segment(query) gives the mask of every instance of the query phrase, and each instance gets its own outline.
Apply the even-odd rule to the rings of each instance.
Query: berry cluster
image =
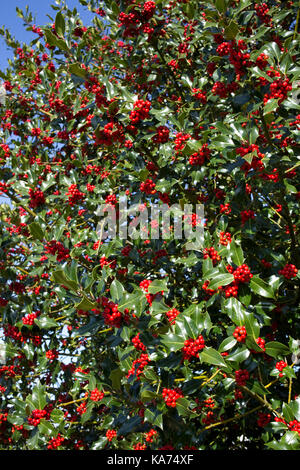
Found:
[[[256,218],[255,217],[255,214],[253,210],[243,210],[245,211],[241,211],[240,216],[241,214],[241,222],[243,226],[245,224],[247,220]]]
[[[141,375],[145,367],[149,362],[150,360],[148,354],[141,354],[141,356],[137,359],[133,361],[132,367],[128,372],[126,378],[130,378],[131,375],[136,375],[138,381],[139,380],[140,380],[139,376]]]
[[[72,206],[76,203],[81,201],[85,198],[85,194],[78,189],[76,184],[73,184],[69,186],[68,191],[69,192],[65,193],[68,197],[70,207],[71,206]]]
[[[58,356],[58,353],[56,349],[51,349],[47,351],[46,352],[46,358],[50,360],[51,361],[55,360]]]
[[[237,297],[238,293],[238,284],[234,282],[228,285],[223,287],[222,289],[224,292],[226,298],[233,297]]]
[[[179,311],[175,308],[172,309],[166,312],[166,315],[168,319],[171,324],[175,324],[175,320],[176,318],[180,313],[180,311]]]
[[[56,438],[51,438],[47,446],[48,450],[54,450],[59,447],[61,446],[65,439],[64,438],[64,437],[59,434],[58,434]]]
[[[238,266],[232,273],[234,277],[236,283],[248,283],[253,276],[253,275],[250,271],[249,267],[245,264]]]
[[[269,56],[263,53],[261,53],[256,59],[255,63],[256,65],[260,70],[264,70],[268,64],[268,60]]]
[[[147,448],[148,447],[144,444],[142,443],[138,443],[133,445],[133,450],[146,450]]]
[[[144,279],[144,280],[140,282],[139,287],[147,293],[148,291],[149,285],[150,285],[152,281],[150,280]]]
[[[141,120],[143,120],[147,118],[149,114],[149,111],[151,106],[151,102],[147,100],[146,101],[139,99],[134,104],[134,108],[131,112],[129,117],[132,123],[137,123]]]
[[[276,80],[270,84],[270,93],[265,94],[263,101],[265,105],[270,99],[278,99],[278,105],[279,105],[287,98],[288,92],[292,90],[292,85],[287,78],[285,79],[280,79]]]
[[[103,129],[98,132],[95,137],[95,142],[97,145],[101,145],[110,146],[115,142],[123,142],[125,139],[123,129],[120,123],[110,122],[105,125]],[[98,107],[100,103],[100,107],[102,104],[102,102],[97,101]]]
[[[228,232],[220,232],[220,236],[219,243],[222,245],[226,246],[226,245],[231,243],[232,239],[231,234]]]
[[[260,152],[258,145],[254,144],[250,144],[248,145],[244,145],[240,147],[236,148],[235,152],[242,157],[243,157],[250,153],[255,153],[259,159],[263,159],[265,155],[264,154]]]
[[[212,94],[217,95],[221,98],[225,98],[231,93],[237,90],[238,86],[239,85],[235,82],[229,83],[231,84],[226,84],[219,81],[217,81],[213,86],[211,92],[212,90]]]
[[[299,421],[295,419],[295,420],[289,422],[288,427],[288,428],[290,431],[294,431],[298,433],[300,436],[300,423]]]
[[[96,388],[92,390],[90,394],[90,400],[97,402],[102,400],[104,396],[104,393],[98,390],[98,388]]]
[[[168,142],[169,138],[169,129],[165,126],[159,126],[156,130],[156,134],[152,137],[152,141],[155,143],[164,143]]]
[[[225,205],[221,204],[220,205],[220,213],[226,213],[224,214],[229,215],[231,212],[230,204],[228,203],[223,204]]]
[[[185,147],[185,143],[190,139],[191,135],[189,134],[184,134],[181,132],[180,132],[176,134],[175,139],[175,150],[181,150]]]
[[[33,189],[29,189],[29,195],[30,199],[29,206],[31,208],[35,208],[45,203],[45,199],[44,195],[42,191],[38,189],[34,190]]]
[[[121,251],[121,254],[124,256],[128,256],[132,248],[130,245],[126,245]]]
[[[214,266],[221,260],[221,256],[218,254],[217,250],[216,250],[212,247],[204,249],[203,254],[204,252],[204,259],[210,258],[212,261]]]
[[[267,426],[267,425],[271,420],[271,415],[268,413],[259,412],[258,415],[257,424],[258,426],[263,428],[263,427]]]
[[[44,249],[45,253],[58,256],[56,258],[58,262],[61,261],[68,259],[70,257],[69,250],[70,249],[65,248],[63,244],[61,242],[54,240],[48,242],[46,243],[48,244],[44,245]]]
[[[0,412],[0,425],[7,421],[8,414],[7,412],[3,412],[5,413]]]
[[[118,309],[118,304],[117,304],[105,297],[100,297],[102,298],[97,299],[97,301],[103,308],[102,315],[104,319],[105,324],[118,328],[120,328],[122,324],[123,321],[126,322],[128,321],[128,311],[126,308],[123,313],[123,315]]]
[[[279,276],[280,275],[283,275],[285,278],[289,280],[290,279],[297,276],[298,270],[295,265],[287,263],[282,269],[278,271]]]
[[[156,192],[155,186],[156,186],[154,182],[149,178],[140,184],[140,190],[148,195],[155,194]]]
[[[259,337],[256,340],[257,345],[264,351],[265,351],[265,340],[263,338]],[[259,351],[250,351],[254,353],[259,353]]]
[[[261,263],[265,269],[268,269],[272,267],[272,263],[269,262],[264,259],[263,260],[262,258]]]
[[[174,389],[170,389],[164,388],[162,392],[162,395],[165,402],[167,406],[175,408],[176,406],[176,402],[178,399],[183,397],[183,395],[180,389],[178,388]]]
[[[34,323],[34,321],[37,317],[39,312],[35,312],[33,313],[25,315],[27,316],[22,317],[22,321],[24,325],[32,326]]]
[[[196,99],[201,101],[203,103],[201,104],[206,104],[207,101],[206,92],[198,88],[192,88],[193,95]]]
[[[247,336],[247,332],[245,326],[239,326],[235,328],[233,335],[236,340],[241,343],[244,343]]]
[[[284,361],[282,360],[278,362],[277,362],[275,366],[276,368],[280,373],[279,372],[279,377],[283,377],[283,373],[282,372],[285,367],[287,367],[288,364]]]
[[[117,203],[117,198],[115,194],[111,194],[107,196],[105,200],[105,203],[108,204],[115,206]]]
[[[218,290],[211,289],[208,287],[210,282],[211,281],[205,281],[202,286],[202,288],[208,296],[210,296],[214,295],[217,291]]]
[[[86,402],[82,402],[76,409],[76,410],[79,415],[83,415],[87,410],[87,406]]]
[[[158,432],[153,429],[152,429],[147,433],[146,434],[145,438],[147,442],[152,443],[154,438],[157,434],[157,433]]]
[[[146,347],[139,338],[140,334],[139,332],[135,337],[133,337],[131,341],[136,349],[142,351],[146,351]]]
[[[107,438],[109,442],[117,436],[117,432],[114,430],[107,430],[106,434],[106,438]]]
[[[232,44],[229,42],[223,42],[217,47],[216,51],[218,55],[222,57],[228,55],[229,55],[232,50]]]
[[[30,416],[28,418],[28,422],[29,424],[34,426],[38,426],[41,420],[47,416],[47,412],[46,410],[42,410],[36,409],[32,411]]]
[[[156,6],[155,2],[151,0],[147,0],[144,4],[141,16],[148,20],[154,15],[155,10]]]
[[[190,361],[193,357],[199,358],[199,351],[200,351],[205,347],[205,343],[204,339],[202,335],[200,335],[196,340],[192,339],[192,338],[185,340],[184,345],[182,349],[183,355],[183,359],[186,360]]]
[[[254,5],[255,11],[257,15],[261,22],[268,26],[271,26],[272,22],[272,19],[270,15],[268,14],[269,10],[268,5],[265,3],[261,3],[263,4],[256,4]]]
[[[240,369],[236,371],[235,372],[235,380],[237,384],[237,385],[242,386],[246,385],[246,383],[249,378],[249,372],[245,369]]]
[[[209,426],[207,425],[213,424],[216,420],[215,416],[213,411],[208,411],[204,417],[202,418],[202,422],[203,424]]]
[[[209,160],[211,154],[210,149],[209,149],[207,144],[203,144],[201,148],[195,153],[191,155],[189,159],[189,163],[193,166],[199,165],[200,166],[204,164],[205,162]]]

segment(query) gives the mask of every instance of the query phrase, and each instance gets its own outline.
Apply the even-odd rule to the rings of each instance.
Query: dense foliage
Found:
[[[299,2],[270,0],[256,3],[246,0],[182,1],[78,0],[94,14],[91,26],[83,24],[76,9],[69,9],[59,0],[49,13],[50,24],[38,27],[29,11],[16,10],[28,30],[37,34],[30,44],[19,44],[4,27],[0,31],[15,57],[2,73],[0,157],[0,190],[9,203],[1,205],[0,317],[4,351],[0,368],[0,449],[231,449],[300,449],[300,386],[297,378],[300,330],[299,313],[300,284],[299,219],[299,154],[300,108],[297,92],[299,81]],[[125,195],[129,206],[140,205],[141,212],[155,205],[204,205],[204,244],[198,238],[193,250],[171,230],[169,236],[150,237],[158,219],[137,237],[100,239],[98,205],[117,209]],[[193,211],[187,219],[193,228],[202,222]]]

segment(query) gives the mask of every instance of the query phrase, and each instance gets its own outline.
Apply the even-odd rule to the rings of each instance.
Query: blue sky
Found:
[[[2,4],[0,20],[0,27],[5,26],[18,41],[28,43],[33,39],[37,38],[37,35],[30,32],[23,26],[23,22],[21,18],[17,16],[16,7],[17,7],[25,11],[26,4],[29,6],[29,10],[36,19],[36,25],[40,26],[50,22],[50,20],[47,16],[47,14],[54,18],[55,18],[56,12],[51,8],[51,4],[55,5],[55,0],[4,0]],[[77,9],[84,24],[89,24],[90,20],[93,15],[84,7],[80,4],[78,0],[67,0],[66,2],[70,9],[77,8]],[[1,35],[0,37],[0,69],[3,70],[6,68],[8,58],[14,57],[7,47]]]

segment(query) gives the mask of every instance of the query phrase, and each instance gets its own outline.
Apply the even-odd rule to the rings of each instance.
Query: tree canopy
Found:
[[[299,137],[300,125],[299,82],[299,2],[270,0],[256,3],[246,0],[180,1],[78,0],[94,14],[92,24],[84,25],[77,10],[69,8],[59,0],[49,10],[49,24],[37,26],[29,10],[16,9],[27,30],[36,33],[36,40],[21,45],[4,26],[0,31],[15,57],[1,73],[0,191],[8,202],[0,206],[1,253],[0,290],[1,343],[0,363],[0,449],[46,450],[53,449],[197,450],[300,449],[299,344],[300,253],[299,248]],[[137,229],[121,237],[121,205],[125,199],[129,210],[138,208],[140,215],[162,207],[171,213],[171,226],[162,225],[160,212],[143,227],[137,212],[128,215],[128,225]],[[183,208],[190,207],[182,221],[196,234],[191,246],[174,232]],[[114,214],[116,235],[103,238],[104,220],[99,214],[99,207]],[[202,207],[203,218],[195,209]]]

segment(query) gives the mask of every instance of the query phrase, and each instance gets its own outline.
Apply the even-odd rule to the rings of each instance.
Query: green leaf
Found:
[[[166,346],[169,351],[176,351],[183,348],[185,339],[182,337],[178,335],[171,333],[168,334],[163,336],[162,339],[162,343]]]
[[[278,45],[276,42],[271,42],[267,44],[266,44],[265,48],[270,56],[276,58],[279,63],[282,55]]]
[[[161,314],[159,313],[164,313],[170,310],[170,307],[166,305],[163,301],[164,300],[158,300],[156,297],[152,303],[151,310],[151,311],[153,314],[154,315]]]
[[[229,337],[222,341],[222,342],[219,347],[219,353],[227,351],[233,348],[237,343],[236,339],[232,336],[229,336]]]
[[[234,352],[225,358],[229,361],[242,362],[246,360],[249,356],[250,355],[250,351],[245,347],[241,347],[243,348],[238,349]]]
[[[284,450],[300,450],[300,442],[299,435],[297,432],[293,431],[287,431],[281,439],[280,442],[284,447]]]
[[[230,297],[224,301],[224,306],[227,313],[231,320],[238,326],[243,326],[244,324],[245,314],[245,310],[242,304],[236,298],[232,297]]]
[[[220,13],[224,13],[226,10],[226,1],[224,0],[216,0],[215,3],[215,5],[217,9]]]
[[[55,327],[59,326],[58,325],[55,319],[45,316],[40,316],[40,317],[35,319],[34,321],[37,326],[41,329],[49,329]]]
[[[89,322],[85,325],[75,330],[74,331],[74,337],[83,336],[87,336],[92,335],[96,333],[100,327],[101,323],[94,318],[91,318]]]
[[[221,367],[227,367],[227,365],[220,353],[214,349],[210,347],[205,347],[203,351],[199,354],[201,362],[203,362],[215,365]]]
[[[141,420],[140,416],[134,416],[131,418],[128,417],[128,418],[123,424],[118,431],[118,435],[125,435],[136,430],[140,425],[141,424]]]
[[[57,408],[53,410],[50,415],[51,419],[55,424],[59,424],[63,422],[64,420],[64,413],[61,409],[57,409]]]
[[[119,281],[115,279],[112,283],[110,287],[110,292],[113,302],[117,303],[122,299],[124,291],[124,287],[123,286]]]
[[[81,302],[75,305],[76,309],[86,311],[88,311],[92,309],[96,309],[98,306],[98,304],[96,302],[94,303],[89,300],[86,296],[83,296]]]
[[[46,406],[47,402],[46,397],[45,386],[44,386],[38,381],[37,385],[33,388],[32,395],[32,403],[37,407],[35,408],[41,410]]]
[[[273,342],[266,343],[265,346],[265,350],[266,354],[272,357],[277,358],[281,356],[286,356],[290,354],[291,354],[291,352],[289,348],[280,342],[272,341]]]
[[[56,16],[55,21],[55,30],[58,35],[58,36],[63,37],[65,32],[65,21],[63,16],[61,12],[59,11]]]
[[[123,296],[122,300],[118,306],[119,311],[123,312],[125,308],[134,309],[144,298],[144,294],[142,290],[138,289],[131,293],[130,294],[126,292]]]
[[[150,423],[154,426],[156,426],[163,430],[163,414],[158,411],[159,410],[152,411],[151,409],[147,408],[145,410],[144,416],[144,420],[149,422]]]
[[[232,262],[238,266],[242,265],[244,262],[244,256],[243,251],[240,245],[239,246],[235,240],[231,240],[233,241],[230,244],[230,253]]]
[[[274,300],[275,296],[273,290],[268,284],[257,276],[253,276],[250,282],[250,287],[254,293],[263,297],[269,298],[273,298]]]
[[[200,333],[198,325],[193,321],[191,317],[189,317],[183,316],[183,322],[184,328],[187,333],[188,337],[191,338],[196,339],[199,335]],[[178,325],[175,325],[175,329],[176,327]]]
[[[29,438],[27,441],[27,445],[29,450],[35,450],[39,449],[39,442],[40,436],[39,431],[37,426],[36,428],[32,430]]]
[[[295,419],[299,421],[300,421],[300,397],[293,401],[291,401],[289,405],[293,413]]]
[[[79,286],[76,282],[72,281],[66,277],[65,273],[61,270],[60,270],[53,272],[52,277],[53,281],[61,285],[63,285],[74,291],[78,291],[79,287]]]
[[[190,409],[189,411],[189,407],[190,401],[186,398],[182,398],[184,397],[180,398],[176,401],[176,408],[180,416],[189,416],[191,413]]]
[[[265,104],[264,109],[264,115],[268,114],[272,112],[278,108],[278,99],[271,99]]]
[[[113,370],[112,370],[109,376],[109,377],[112,382],[112,386],[114,390],[120,390],[121,388],[121,380],[123,376],[123,373],[120,368],[118,368]]]
[[[50,437],[56,437],[57,433],[56,429],[55,428],[48,420],[42,419],[41,419],[40,423],[38,426],[38,427],[40,434],[42,434],[46,435]]]
[[[35,222],[32,222],[29,226],[29,230],[33,238],[38,240],[43,241],[45,237],[44,232],[41,227],[39,223]]]
[[[18,426],[23,425],[26,418],[25,416],[20,413],[11,413],[13,414],[8,414],[7,419],[8,422],[16,426]]]
[[[155,392],[148,389],[143,389],[140,396],[141,396],[141,401],[144,402],[148,402],[155,398],[157,398],[157,394]]]
[[[251,389],[251,391],[257,394],[262,396],[270,394],[270,391],[263,386],[260,382],[256,381],[255,381]]]
[[[209,287],[211,289],[217,289],[218,287],[225,286],[233,282],[234,281],[234,277],[232,274],[228,273],[220,273],[212,277],[214,278],[210,281],[208,288]]]
[[[104,436],[102,436],[97,442],[93,443],[91,449],[94,450],[102,450],[108,442],[106,437]]]
[[[292,410],[288,404],[287,403],[283,403],[282,408],[282,412],[283,416],[287,422],[294,420],[294,414]]]
[[[79,63],[74,63],[69,65],[69,70],[72,74],[81,78],[86,79],[88,76],[88,72],[84,69],[83,69]]]
[[[148,292],[152,294],[163,291],[165,293],[169,291],[167,284],[169,282],[166,280],[155,280],[149,285],[148,290]]]
[[[228,26],[225,28],[224,33],[226,39],[235,39],[237,35],[239,32],[239,27],[237,23],[233,20],[231,20]]]
[[[259,336],[260,331],[260,327],[253,313],[245,311],[244,318],[244,324],[246,328],[247,334],[249,336],[253,338],[254,340],[258,338]]]
[[[45,30],[45,34],[47,42],[48,43],[52,46],[54,46],[61,50],[65,51],[69,51],[69,49],[65,41],[61,39],[58,39],[49,29]]]

